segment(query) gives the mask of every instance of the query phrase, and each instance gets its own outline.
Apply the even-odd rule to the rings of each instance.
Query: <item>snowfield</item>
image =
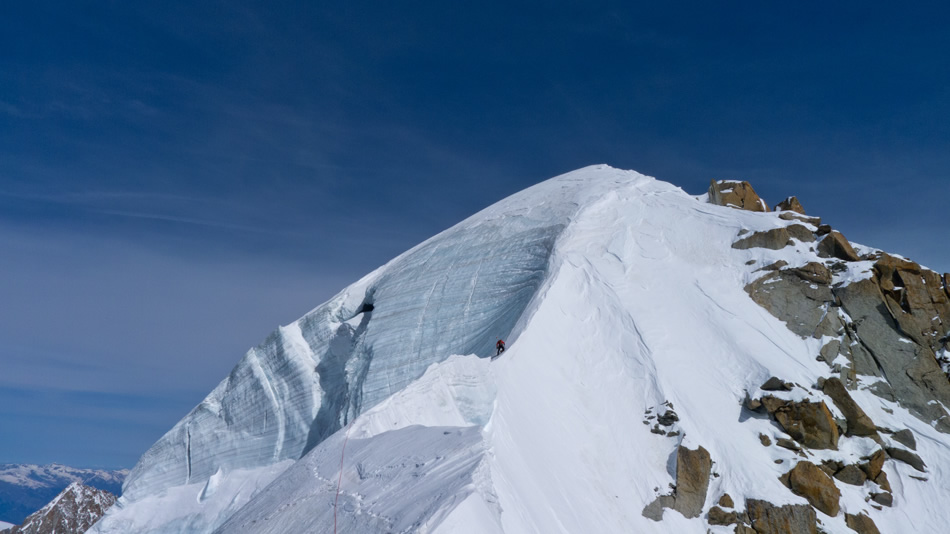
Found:
[[[761,445],[760,433],[773,441],[788,436],[770,420],[743,409],[743,399],[773,375],[800,385],[787,398],[823,398],[811,386],[830,373],[828,365],[815,359],[823,340],[799,337],[748,296],[743,286],[759,276],[755,269],[782,259],[796,267],[818,258],[809,244],[799,242],[780,250],[731,248],[738,233],[788,226],[774,213],[754,213],[710,204],[671,185],[633,172],[597,165],[554,178],[501,201],[391,261],[252,350],[207,399],[147,452],[128,478],[123,498],[91,532],[293,532],[514,534],[668,532],[733,532],[667,508],[658,522],[643,516],[644,507],[669,490],[675,479],[677,446],[707,449],[714,464],[702,516],[726,492],[744,510],[746,498],[805,505],[778,480],[800,457],[791,450]],[[942,532],[950,515],[950,439],[894,403],[859,389],[851,393],[877,425],[914,431],[926,474],[890,459],[884,466],[893,487],[894,506],[878,510],[865,501],[866,488],[839,483],[842,514],[818,515],[825,533],[851,533],[843,514],[869,514],[882,532]],[[827,458],[853,463],[879,447],[871,438],[849,437],[835,450],[809,451],[813,463]],[[664,434],[650,432],[656,416],[672,407],[679,419]],[[838,281],[868,277],[869,262],[855,262]],[[490,359],[497,338],[508,341],[508,350],[497,359]]]

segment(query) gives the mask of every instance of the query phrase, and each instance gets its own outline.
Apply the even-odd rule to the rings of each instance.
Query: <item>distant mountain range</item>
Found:
[[[0,464],[0,522],[8,522],[16,525],[20,524],[30,515],[46,505],[72,483],[77,482],[115,494],[120,496],[123,482],[129,471],[127,469],[119,470],[82,469],[56,464],[42,466],[27,464]]]

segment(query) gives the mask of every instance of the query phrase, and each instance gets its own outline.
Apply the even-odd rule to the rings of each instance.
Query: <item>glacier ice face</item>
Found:
[[[743,288],[779,259],[794,267],[821,260],[808,244],[797,241],[780,250],[731,248],[739,230],[762,231],[789,224],[776,213],[755,213],[712,205],[665,183],[610,168],[588,168],[546,182],[489,208],[400,256],[250,351],[225,381],[140,461],[132,484],[135,498],[121,501],[94,532],[330,532],[334,522],[341,532],[515,533],[560,532],[707,532],[706,521],[667,510],[659,523],[640,512],[674,481],[677,447],[706,447],[715,464],[706,506],[728,491],[740,512],[748,498],[780,504],[803,502],[778,480],[799,458],[793,450],[762,445],[759,436],[787,437],[771,420],[749,416],[742,401],[772,375],[802,386],[787,393],[791,400],[823,400],[836,415],[833,401],[811,385],[834,371],[815,357],[825,340],[800,336],[750,298]],[[869,506],[867,497],[878,486],[839,485],[843,512],[870,515],[882,531],[941,531],[945,521],[938,512],[950,498],[950,442],[946,436],[870,389],[880,377],[860,377],[850,394],[879,427],[913,431],[926,475],[890,458],[885,464],[897,505],[881,511]],[[810,451],[814,459],[858,463],[881,446],[869,437],[842,437],[836,450]],[[821,519],[828,534],[851,533],[842,514]],[[674,406],[679,418],[666,434],[655,421],[658,413]],[[510,337],[509,350],[495,362],[486,358],[496,337]],[[889,447],[897,443],[882,432]]]
[[[216,473],[242,472],[300,458],[359,414],[395,393],[422,375],[428,366],[455,354],[491,355],[497,338],[508,338],[545,279],[555,242],[580,207],[618,186],[653,180],[636,173],[605,168],[581,170],[552,179],[503,200],[399,256],[290,325],[278,329],[260,345],[250,350],[211,394],[145,453],[129,476],[123,491],[122,508],[173,488],[206,483]],[[208,500],[225,502],[232,497],[218,490]],[[108,515],[97,527],[98,532],[112,532]],[[226,506],[215,508],[222,521],[233,510]]]

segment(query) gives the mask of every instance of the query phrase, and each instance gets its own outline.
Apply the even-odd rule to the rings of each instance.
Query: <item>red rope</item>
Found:
[[[345,438],[341,454],[340,471],[337,490],[334,505],[334,533],[337,534],[337,505],[339,497],[342,479],[346,444],[348,441],[348,431],[350,427],[349,423],[345,430]]]

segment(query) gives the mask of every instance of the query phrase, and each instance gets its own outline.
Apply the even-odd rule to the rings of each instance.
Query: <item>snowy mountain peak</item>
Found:
[[[939,531],[944,522],[934,511],[950,498],[950,440],[944,430],[950,385],[937,360],[946,352],[950,321],[947,280],[894,256],[850,242],[788,198],[773,212],[746,182],[712,181],[709,192],[696,198],[669,184],[628,171],[596,165],[548,180],[499,202],[395,258],[251,350],[213,392],[144,455],[129,477],[123,497],[93,532],[330,532],[457,532],[488,533],[651,532],[815,532],[819,519],[825,532],[898,531],[911,524],[919,530]],[[498,338],[508,341],[508,351],[492,360]]]
[[[73,482],[80,482],[116,494],[120,494],[122,484],[129,471],[125,469],[121,470],[84,469],[55,464],[44,465],[20,464],[0,464],[0,519],[16,524],[20,523],[29,515],[43,506]]]
[[[48,534],[84,532],[101,518],[105,512],[115,503],[116,497],[109,492],[84,485],[78,482],[73,482],[47,505],[27,518],[22,524],[9,530],[9,534]]]

